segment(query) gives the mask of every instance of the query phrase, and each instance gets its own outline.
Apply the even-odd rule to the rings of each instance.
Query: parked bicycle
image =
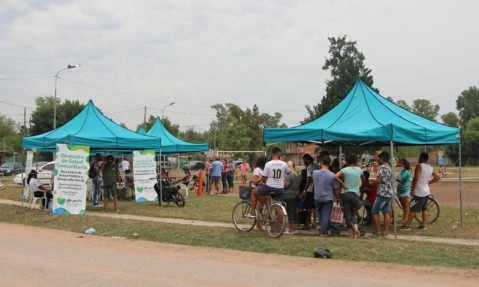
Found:
[[[440,215],[440,205],[438,201],[432,193],[428,197],[427,209],[428,213],[428,224],[432,224],[432,223],[436,222]],[[403,207],[396,193],[395,197],[396,205],[397,206],[403,211]],[[422,217],[421,213],[416,213],[415,216],[415,220],[421,224],[422,222]]]
[[[250,200],[252,189],[251,187],[244,186],[240,186],[240,191],[239,193],[241,201],[236,204],[232,212],[232,220],[236,229],[242,232],[248,232],[253,229],[257,221],[260,221],[262,226],[263,226],[271,237],[278,238],[282,235],[286,227],[287,213],[283,202],[273,200],[269,195],[267,201],[264,205],[258,202],[256,209],[256,218],[251,218],[247,216],[251,210],[251,202]]]

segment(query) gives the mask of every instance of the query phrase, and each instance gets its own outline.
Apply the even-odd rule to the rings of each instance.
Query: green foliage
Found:
[[[176,137],[179,135],[179,126],[178,124],[174,124],[166,117],[160,121],[162,122],[162,123],[166,130],[167,130],[173,135]],[[147,133],[152,126],[153,126],[155,122],[157,117],[150,115],[147,120],[146,123],[142,123],[138,125],[136,130],[137,130],[142,126]]]
[[[412,112],[413,112],[425,118],[435,121],[440,109],[439,105],[432,105],[430,101],[425,99],[417,99],[413,101]]]
[[[479,158],[479,117],[472,119],[468,122],[466,129],[465,128],[463,135],[463,152],[464,158],[472,157],[476,162]]]
[[[456,101],[456,107],[459,112],[460,124],[463,129],[468,122],[472,119],[479,117],[479,89],[476,87],[471,87],[467,90],[463,91]]]
[[[265,127],[286,127],[280,123],[282,116],[279,112],[272,115],[265,113],[260,113],[259,108],[254,104],[252,109],[242,110],[238,105],[230,103],[213,105],[212,109],[216,110],[216,118],[211,125],[210,133],[213,137],[213,143],[212,147],[221,150],[263,150],[263,140],[262,129]],[[255,155],[248,155],[251,161]]]
[[[456,113],[452,112],[450,112],[441,116],[441,119],[445,125],[447,125],[451,127],[459,127],[459,119]]]
[[[358,77],[367,85],[377,92],[380,92],[373,87],[373,78],[371,74],[371,69],[365,67],[364,63],[365,57],[362,52],[357,50],[355,41],[348,41],[344,36],[336,38],[327,38],[330,42],[330,47],[329,51],[330,57],[326,59],[325,63],[322,69],[330,71],[332,79],[327,81],[326,94],[317,105],[312,106],[306,105],[306,108],[309,115],[303,122],[304,123],[316,119],[329,111],[345,98],[353,86]]]
[[[18,128],[18,124],[13,120],[5,116],[0,114],[0,138],[17,133],[19,129]]]
[[[405,100],[399,100],[395,103],[399,106],[405,109],[406,110],[411,111],[412,108],[409,106]]]
[[[43,97],[36,97],[35,102],[37,107],[35,111],[32,112],[31,119],[31,126],[30,135],[36,135],[44,133],[53,130],[53,124],[54,104],[55,102],[54,97],[48,96]],[[78,100],[71,101],[66,99],[62,104],[61,99],[57,98],[57,128],[60,127],[69,121],[81,112],[85,106],[84,104],[80,104]]]

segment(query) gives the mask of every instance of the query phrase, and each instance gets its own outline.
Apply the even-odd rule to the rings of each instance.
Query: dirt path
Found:
[[[386,286],[476,286],[479,279],[479,271],[447,268],[436,268],[401,266],[385,264],[359,263],[336,260],[325,260],[276,255],[269,255],[218,249],[189,247],[185,246],[104,237],[0,223],[0,268],[2,272],[0,279],[0,286],[168,286],[332,286],[362,286],[373,287]]]

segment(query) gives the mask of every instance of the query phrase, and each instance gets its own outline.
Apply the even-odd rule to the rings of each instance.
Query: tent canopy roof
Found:
[[[168,131],[163,125],[159,117],[156,117],[154,125],[147,131],[146,135],[161,139],[161,152],[165,154],[171,153],[175,153],[194,152],[208,151],[208,143],[202,143],[196,144],[187,142],[177,138]]]
[[[145,135],[138,134],[115,123],[103,115],[90,100],[82,111],[75,117],[64,125],[56,129],[46,133],[29,137],[22,138],[22,148],[36,149],[40,151],[55,151],[57,143],[84,145],[90,146],[90,150],[103,151],[129,151],[139,149],[151,149],[158,150],[161,144],[161,140],[157,138]]]
[[[460,129],[449,127],[427,119],[406,110],[396,105],[375,92],[358,79],[349,94],[335,107],[323,116],[303,125],[287,129],[273,128],[265,128],[263,134],[265,143],[270,142],[307,142],[364,145],[389,145],[391,141],[398,145],[420,145],[451,144],[460,142]]]

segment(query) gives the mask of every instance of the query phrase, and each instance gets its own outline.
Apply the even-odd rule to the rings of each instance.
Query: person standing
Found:
[[[422,223],[416,228],[423,230],[427,230],[428,213],[427,211],[428,197],[430,194],[430,186],[428,185],[438,182],[441,178],[439,174],[427,163],[429,159],[429,155],[426,153],[421,153],[418,160],[418,164],[415,168],[413,180],[412,181],[410,193],[412,198],[410,207],[410,211],[409,216],[407,220],[403,226],[399,227],[399,230],[410,230],[409,226],[412,221],[415,217],[416,213],[422,212]]]
[[[371,211],[375,232],[369,237],[374,238],[388,235],[389,228],[391,220],[391,200],[394,192],[392,186],[393,180],[393,176],[391,167],[389,163],[389,153],[385,152],[381,152],[378,156],[378,163],[380,164],[378,168],[378,173],[375,182],[377,186],[377,195],[372,208]],[[381,229],[379,221],[379,212],[382,211],[384,219],[384,231],[385,232],[381,233]]]
[[[216,195],[218,195],[219,191],[219,184],[221,177],[221,173],[223,169],[223,165],[219,158],[214,158],[216,159],[212,162],[211,169],[211,180],[212,182],[215,186]]]
[[[247,180],[247,176],[250,169],[250,167],[246,160],[242,160],[244,161],[240,164],[240,174],[242,181],[242,185],[247,185],[248,181]]]
[[[224,158],[223,162],[222,160],[223,168],[221,172],[222,190],[221,194],[227,194],[228,190],[227,176],[228,172],[228,167],[227,162]]]
[[[205,171],[206,179],[207,189],[206,193],[209,195],[211,192],[211,171],[212,159],[213,158],[209,157],[205,164]]]
[[[334,173],[330,171],[331,158],[328,156],[321,157],[321,169],[313,171],[312,178],[314,186],[314,197],[317,215],[320,220],[319,236],[324,237],[328,237],[327,230],[334,201],[340,202],[339,183],[336,181]]]
[[[104,203],[104,210],[106,210],[108,206],[109,199],[112,198],[113,203],[115,211],[119,212],[118,206],[117,195],[117,182],[120,182],[120,174],[118,166],[114,161],[114,157],[111,155],[106,156],[106,162],[101,167],[103,175],[103,181],[104,195],[103,199]]]
[[[93,164],[93,168],[95,172],[96,176],[92,179],[93,185],[92,206],[95,207],[100,207],[100,194],[103,182],[103,175],[102,171],[103,157],[98,152],[95,156]]]
[[[396,178],[397,183],[398,181],[397,188],[397,192],[403,211],[402,224],[405,224],[409,216],[410,192],[410,166],[409,162],[405,159],[398,160],[397,166],[402,168],[397,177]]]
[[[228,173],[227,174],[228,190],[229,192],[233,192],[234,184],[235,168],[232,160],[229,160],[227,166]]]
[[[365,183],[363,174],[361,168],[357,166],[357,156],[353,154],[348,154],[345,158],[346,166],[334,175],[342,188],[340,196],[341,201],[344,211],[344,216],[348,230],[349,237],[353,239],[359,238],[360,234],[358,227],[358,223],[356,213],[361,205],[359,198],[360,191],[360,186]]]
[[[286,205],[286,209],[288,217],[288,221],[289,225],[287,234],[296,234],[298,230],[298,211],[297,213],[298,205],[298,200],[300,180],[293,161],[289,160],[287,163],[291,173],[285,176],[285,188],[283,196],[283,200],[285,201]]]
[[[309,154],[303,154],[303,162],[306,167],[307,165],[306,172],[307,177],[306,182],[304,189],[300,195],[300,197],[305,199],[305,207],[307,211],[307,219],[305,224],[303,228],[305,230],[309,230],[311,226],[315,224],[316,219],[316,215],[315,208],[316,208],[314,200],[313,187],[312,175],[314,171],[320,168],[317,164],[313,162],[313,157]],[[311,223],[311,214],[314,221]]]

